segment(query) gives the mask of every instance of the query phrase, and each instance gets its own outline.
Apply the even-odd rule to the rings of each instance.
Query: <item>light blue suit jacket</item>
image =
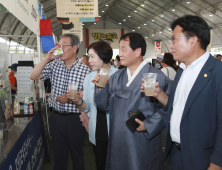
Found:
[[[95,87],[94,83],[91,82],[95,77],[97,75],[97,71],[93,71],[85,77],[83,85],[83,90],[84,88],[83,95],[83,99],[86,103],[87,104],[87,108],[84,110],[82,111],[88,112],[89,122],[88,128],[89,138],[90,142],[96,145],[96,141],[95,136],[96,131],[97,115],[97,106],[95,102],[94,101],[94,93]],[[110,72],[110,76],[118,70],[112,66],[111,65]],[[109,114],[107,111],[107,122],[108,134],[109,132]]]

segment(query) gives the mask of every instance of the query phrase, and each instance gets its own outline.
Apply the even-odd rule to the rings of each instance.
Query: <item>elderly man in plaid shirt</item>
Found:
[[[91,72],[90,68],[84,64],[77,58],[77,54],[79,49],[79,39],[76,35],[72,34],[65,34],[60,37],[59,45],[49,51],[47,56],[36,66],[30,74],[30,78],[33,80],[41,79],[44,80],[50,78],[52,90],[51,91],[51,99],[49,104],[53,109],[51,117],[52,133],[53,144],[54,152],[54,158],[55,162],[54,166],[54,170],[63,170],[67,169],[67,165],[68,151],[70,150],[73,162],[73,169],[78,170],[84,170],[83,146],[85,130],[81,123],[79,119],[80,113],[75,103],[68,100],[67,95],[68,83],[73,82],[78,83],[78,91],[83,90],[83,82],[86,75]],[[63,53],[60,57],[60,60],[53,60],[58,57],[53,54],[54,50],[58,49],[62,47]],[[48,62],[52,60],[55,61]]]

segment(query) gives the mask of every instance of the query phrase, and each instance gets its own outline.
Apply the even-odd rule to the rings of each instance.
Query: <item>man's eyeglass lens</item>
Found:
[[[191,38],[193,36],[179,36],[177,37],[173,37],[172,36],[171,43],[175,43],[175,39],[182,38]]]
[[[68,46],[72,46],[70,45],[57,45],[58,48],[62,48]]]

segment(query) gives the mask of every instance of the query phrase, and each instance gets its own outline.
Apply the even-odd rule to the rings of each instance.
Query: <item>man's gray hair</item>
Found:
[[[86,57],[87,61],[89,61],[89,56],[88,55],[84,55],[81,57]]]
[[[78,36],[74,34],[68,33],[62,35],[61,34],[60,39],[64,37],[69,37],[71,39],[70,43],[72,47],[75,45],[77,45],[77,54],[79,50],[80,41]]]

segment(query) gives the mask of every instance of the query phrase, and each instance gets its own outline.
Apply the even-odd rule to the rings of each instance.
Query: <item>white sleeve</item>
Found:
[[[167,69],[163,67],[161,70],[164,74],[168,77]]]

